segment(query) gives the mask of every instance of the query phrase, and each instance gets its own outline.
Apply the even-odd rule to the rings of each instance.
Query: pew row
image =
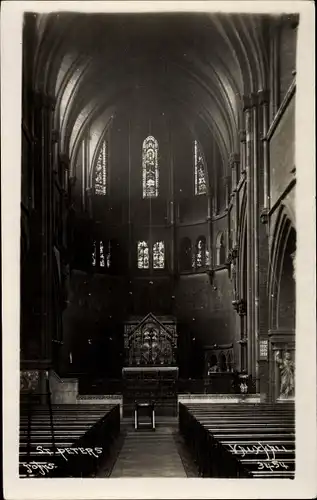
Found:
[[[21,478],[32,477],[88,477],[94,475],[102,459],[109,457],[114,441],[120,432],[120,405],[88,405],[53,405],[51,415],[48,408],[44,406],[38,406],[31,408],[21,405],[20,422],[19,467],[19,474]]]
[[[250,478],[293,478],[295,474],[295,427],[294,404],[248,404],[250,403],[224,405],[218,404],[186,404],[179,403],[179,429],[185,440],[199,469],[199,475],[203,477]]]

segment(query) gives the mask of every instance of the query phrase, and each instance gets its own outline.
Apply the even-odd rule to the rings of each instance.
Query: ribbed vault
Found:
[[[36,65],[34,75],[36,88],[56,97],[55,128],[59,129],[61,152],[70,158],[72,169],[78,148],[86,129],[93,131],[94,144],[97,145],[104,131],[103,117],[110,117],[114,111],[138,100],[150,111],[153,101],[157,109],[160,105],[170,120],[177,120],[180,116],[189,129],[200,139],[201,130],[211,133],[218,146],[224,164],[230,154],[239,151],[239,134],[243,97],[266,87],[266,57],[264,48],[265,28],[265,16],[210,14],[154,15],[88,15],[67,13],[39,16]]]

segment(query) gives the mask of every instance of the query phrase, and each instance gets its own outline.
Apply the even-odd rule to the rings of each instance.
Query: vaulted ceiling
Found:
[[[140,104],[151,113],[160,108],[169,117],[185,124],[198,138],[202,131],[213,136],[225,162],[231,153],[239,151],[239,132],[242,110],[242,97],[265,88],[267,76],[266,39],[266,16],[210,14],[127,14],[123,15],[62,13],[36,16],[37,38],[35,45],[34,83],[37,88],[57,98],[55,114],[55,128],[61,130],[60,153],[65,153],[73,162],[83,134],[89,125],[91,138],[97,142],[114,113],[123,109],[129,110]]]

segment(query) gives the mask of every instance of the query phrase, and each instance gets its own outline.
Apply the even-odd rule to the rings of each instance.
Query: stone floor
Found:
[[[128,477],[171,477],[178,478],[193,477],[197,476],[195,467],[178,432],[177,421],[175,418],[162,417],[156,424],[156,430],[144,429],[136,431],[134,429],[132,420],[128,419],[123,419],[121,425],[121,435],[120,442],[111,472],[106,474],[102,467],[97,477],[102,477],[109,476],[113,478]]]

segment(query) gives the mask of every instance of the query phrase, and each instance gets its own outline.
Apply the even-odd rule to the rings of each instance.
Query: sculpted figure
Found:
[[[295,365],[291,358],[291,355],[287,350],[284,354],[285,357],[281,358],[279,350],[276,354],[275,358],[280,370],[281,377],[280,388],[280,395],[286,397],[292,396],[294,392],[295,384],[295,376],[294,378]]]

